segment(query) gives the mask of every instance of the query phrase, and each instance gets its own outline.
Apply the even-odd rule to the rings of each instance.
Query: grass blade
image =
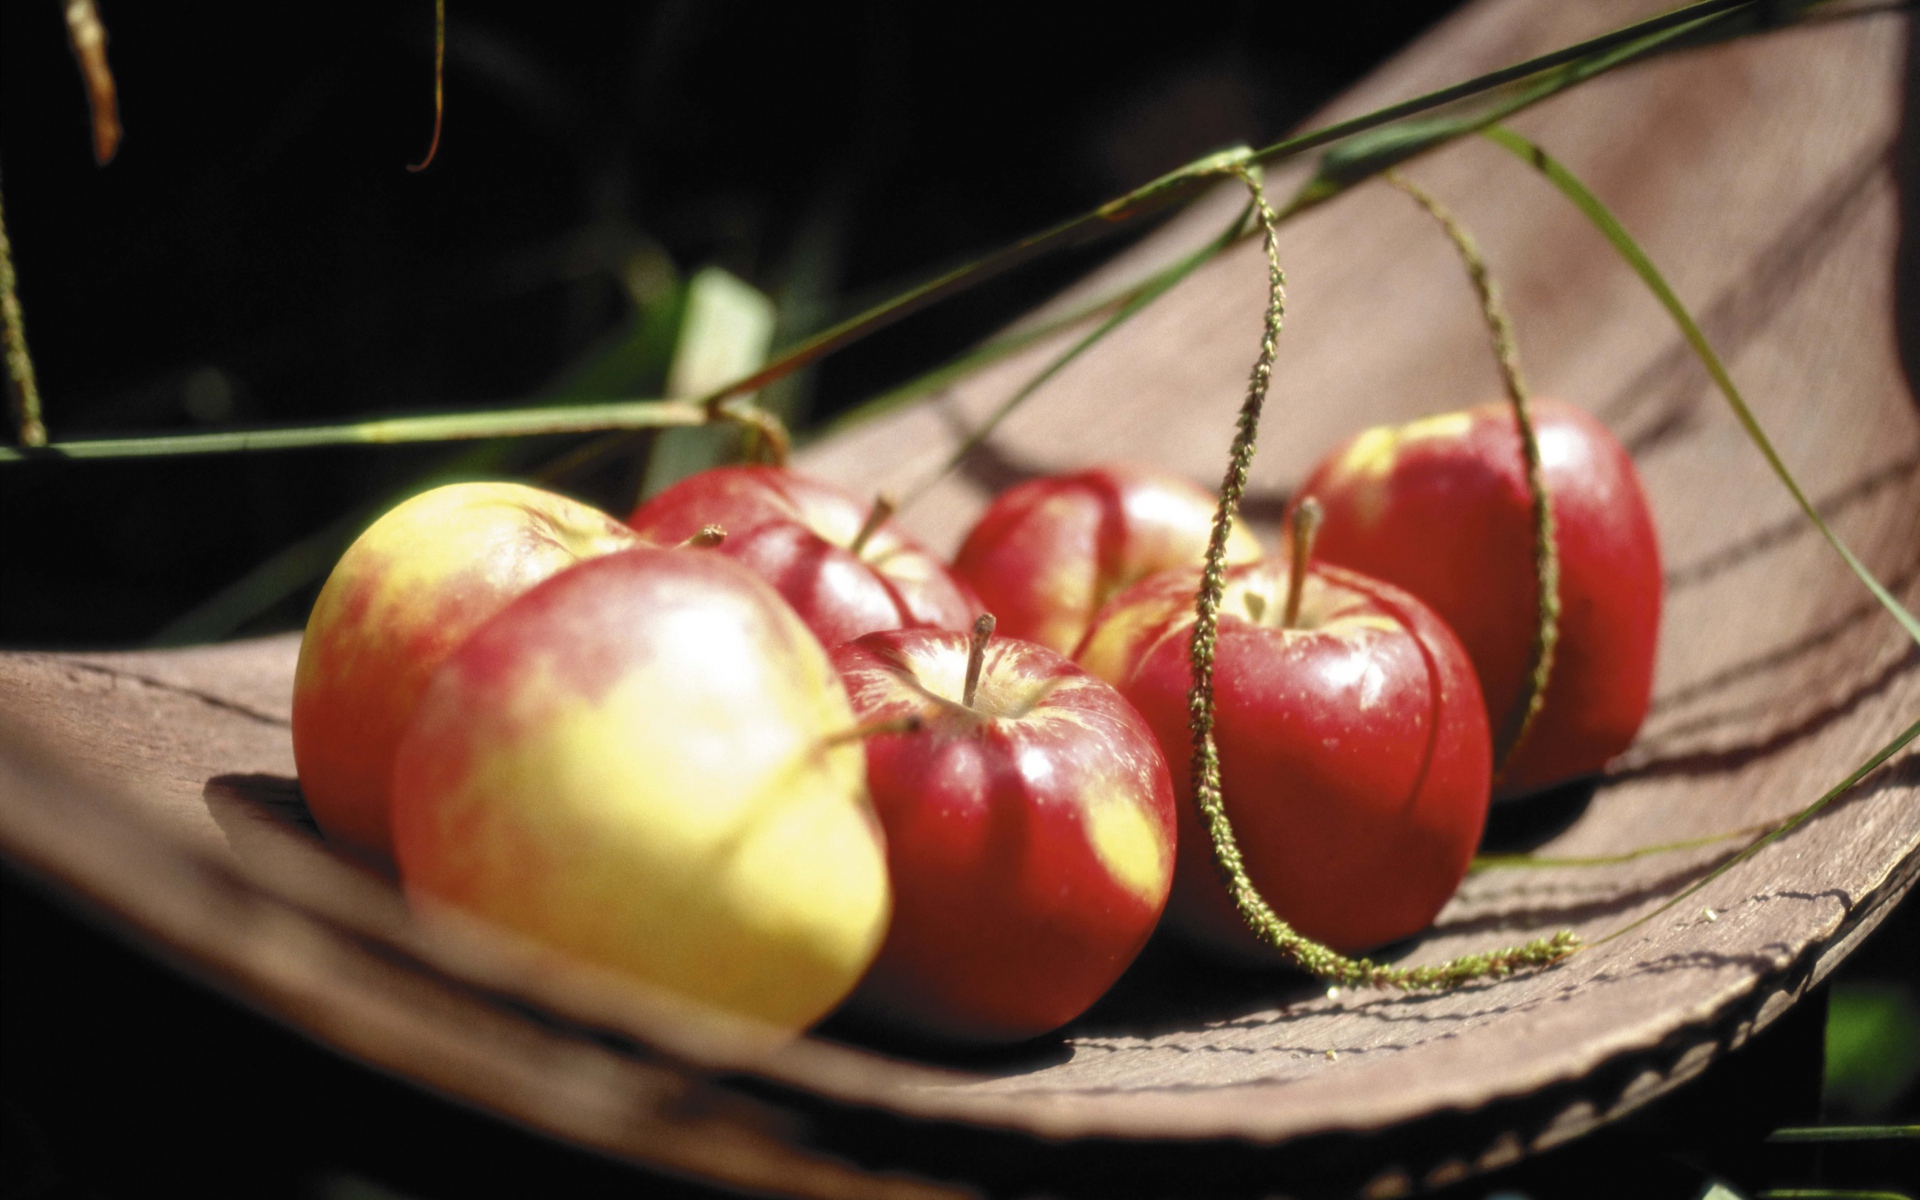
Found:
[[[1743,428],[1809,520],[1851,570],[1916,643],[1920,643],[1920,623],[1843,544],[1805,494],[1773,446],[1726,369],[1692,316],[1642,249],[1609,210],[1582,182],[1535,143],[1508,129],[1496,126],[1483,131],[1484,136],[1538,170],[1566,196],[1611,244],[1666,309],[1732,409]]]
[[[1622,45],[1724,13],[1755,7],[1745,0],[1704,0],[1523,62],[1341,122],[1279,141],[1254,152],[1251,162],[1268,164],[1487,92],[1568,63],[1610,51]]]
[[[1193,199],[1235,165],[1278,162],[1323,146],[1563,67],[1569,69],[1535,85],[1557,92],[1656,50],[1677,45],[1708,22],[1733,15],[1774,10],[1758,0],[1702,0],[1696,3],[1382,109],[1282,140],[1256,151],[1237,149],[1198,160],[1096,208],[955,269],[839,323],[786,350],[756,370],[697,399],[709,407],[728,397],[755,392],[944,298],[977,285],[1057,249],[1093,240],[1134,220]],[[134,444],[146,439],[111,439],[68,444],[62,449],[68,457],[142,457],[316,445],[356,445],[369,440],[338,433],[302,442],[293,431],[280,431],[275,438],[226,444],[223,434],[154,439],[151,447]],[[1463,125],[1439,124],[1424,133],[1403,125],[1380,146],[1401,138],[1403,149],[1416,144],[1423,150],[1478,128],[1487,118]],[[1382,169],[1400,159],[1382,153],[1378,144],[1370,154],[1364,147],[1348,156],[1347,172]],[[0,463],[21,460],[21,454],[0,450]],[[608,424],[607,429],[656,427],[644,423],[632,426]]]
[[[1516,75],[1511,85],[1463,98],[1481,101],[1471,105],[1455,102],[1458,112],[1385,125],[1354,136],[1326,153],[1317,171],[1282,212],[1288,216],[1316,205],[1377,174],[1446,143],[1475,132],[1590,79],[1663,50],[1717,40],[1756,28],[1753,9],[1744,6],[1698,4],[1636,27],[1634,36],[1610,35],[1584,54],[1555,56],[1563,60],[1523,76]],[[1770,9],[1764,16],[1770,24],[1791,23]]]
[[[1642,41],[1676,30],[1690,32],[1703,21],[1760,7],[1756,0],[1703,0],[1694,4],[1481,76],[1335,124],[1282,140],[1255,151],[1229,150],[1181,167],[1087,213],[1062,222],[981,259],[968,263],[834,326],[773,358],[765,367],[705,399],[759,390],[800,368],[892,324],[946,296],[977,285],[1051,251],[1098,238],[1125,223],[1194,198],[1236,163],[1272,164],[1408,117],[1495,89],[1563,65],[1602,56],[1554,89],[1561,90],[1650,52]],[[1617,53],[1622,46],[1633,48],[1630,54]],[[1464,127],[1450,137],[1474,131]]]
[[[1768,1189],[1756,1193],[1756,1200],[1914,1200],[1908,1193],[1882,1190],[1842,1189],[1820,1187]]]
[[[1806,822],[1920,735],[1920,721],[1916,721],[1855,770],[1815,801],[1780,825],[1775,831],[1761,838],[1653,910],[1590,944],[1597,945],[1614,940],[1679,904],[1725,873]]]
[[[1078,357],[1199,268],[1232,245],[1247,227],[1253,208],[1249,204],[1218,237],[1144,282],[1113,314],[1055,358],[1004,401],[974,432],[970,434],[939,468],[905,495],[900,506],[904,509],[924,495],[977,449],[1012,412]]]
[[[1107,293],[1064,314],[1002,334],[918,376],[870,398],[806,435],[808,441],[825,439],[881,415],[909,401],[945,387],[979,370],[1095,317],[1115,311],[1155,286],[1165,273],[1179,268],[1179,263]]]
[[[1655,855],[1708,847],[1743,837],[1764,834],[1775,829],[1779,822],[1768,822],[1764,824],[1698,838],[1641,847],[1615,854],[1591,856],[1547,856],[1522,853],[1476,855],[1470,860],[1469,873],[1500,869],[1535,869],[1616,865]]]
[[[1776,1130],[1765,1140],[1775,1143],[1843,1142],[1920,1139],[1920,1125],[1896,1125],[1862,1126],[1830,1125],[1826,1126],[1784,1127]]]
[[[353,445],[389,445],[702,425],[709,421],[707,409],[698,403],[660,400],[637,400],[555,407],[520,408],[487,412],[397,417],[343,424],[290,428],[55,442],[33,450],[0,447],[0,462],[46,459],[103,459],[237,453]]]
[[[176,647],[215,641],[232,635],[249,622],[329,573],[348,545],[393,502],[390,497],[377,505],[363,506],[286,545],[239,577],[162,627],[145,644],[154,647]]]

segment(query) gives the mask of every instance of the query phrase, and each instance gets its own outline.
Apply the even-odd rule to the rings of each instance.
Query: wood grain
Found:
[[[1175,1180],[1229,1195],[1267,1193],[1288,1163],[1336,1164],[1323,1187],[1381,1196],[1449,1181],[1574,1137],[1674,1088],[1775,1020],[1911,887],[1920,868],[1920,755],[1900,755],[1833,809],[1650,923],[1548,971],[1432,997],[1326,992],[1292,978],[1225,969],[1162,946],[1066,1036],[988,1068],[932,1069],[814,1037],[767,1054],[697,1016],[503,944],[417,929],[390,884],[330,858],[312,836],[294,786],[285,718],[295,642],[287,638],[159,654],[0,656],[0,846],[181,961],[312,1036],[440,1090],[581,1143],[741,1186],[805,1195],[910,1195],[1050,1189],[1062,1195],[1146,1194]],[[1541,851],[1592,856],[1749,826],[1794,812],[1920,714],[1920,657],[1798,515],[1657,306],[1580,217],[1531,172],[1487,144],[1455,146],[1408,168],[1472,228],[1506,291],[1535,388],[1594,410],[1630,445],[1652,493],[1669,574],[1654,710],[1639,741],[1591,794],[1558,797],[1571,820]],[[1694,309],[1794,470],[1848,544],[1911,606],[1920,603],[1920,416],[1899,366],[1894,311],[1898,203],[1888,165],[1899,131],[1904,17],[1830,23],[1633,69],[1551,102],[1515,123],[1571,166],[1616,210]],[[1285,227],[1290,309],[1249,514],[1266,521],[1320,453],[1357,428],[1481,402],[1500,393],[1470,292],[1447,245],[1406,198],[1376,183]],[[950,549],[993,489],[1035,473],[1119,457],[1150,459],[1207,481],[1218,475],[1258,334],[1264,273],[1256,245],[1242,243],[1063,373],[906,517],[935,544]],[[1710,848],[1596,868],[1488,872],[1474,877],[1404,960],[1423,963],[1569,926],[1595,939],[1650,911],[1728,853]],[[1487,0],[1439,28],[1322,117],[1351,114],[1621,24],[1646,6]],[[910,488],[1062,343],[1059,339],[805,452],[804,466],[856,488]],[[1238,195],[1209,197],[1079,289],[1087,295],[1207,239],[1239,209]],[[530,998],[547,1016],[532,1022],[512,998]],[[1284,196],[1300,170],[1272,174]]]

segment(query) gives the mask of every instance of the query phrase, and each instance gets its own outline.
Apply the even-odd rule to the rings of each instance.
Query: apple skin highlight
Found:
[[[955,558],[954,571],[997,617],[1001,635],[1032,641],[1070,656],[1098,610],[1119,591],[1162,570],[1201,565],[1217,502],[1211,493],[1181,476],[1146,465],[1116,463],[1022,482],[998,494],[972,528]],[[1262,547],[1241,522],[1230,534],[1227,562],[1234,564],[1259,559]]]
[[[970,642],[963,634],[921,630],[876,633],[840,647],[833,655],[862,723],[919,717],[919,729],[867,738],[869,781],[886,839],[897,899],[885,946],[855,997],[859,1008],[891,1023],[956,1041],[1009,1042],[1038,1036],[1072,1020],[1102,996],[1138,954],[1159,919],[1173,879],[1176,828],[1171,780],[1150,730],[1114,690],[1043,646],[998,637],[988,643],[974,706],[961,703]]]
[[[786,469],[763,466],[717,467],[688,477],[637,507],[627,522],[645,538],[663,545],[678,544],[710,524],[722,527],[728,536],[716,551],[743,563],[775,587],[827,647],[876,630],[919,627],[966,629],[980,610],[976,599],[949,574],[945,565],[890,520],[882,523],[857,551],[852,548],[871,510],[871,504],[823,482]]]
[[[408,898],[456,908],[580,958],[712,1006],[789,1031],[807,1027],[843,999],[865,970],[886,931],[890,896],[882,832],[867,801],[861,748],[834,738],[853,725],[853,712],[821,646],[770,588],[740,565],[705,550],[637,549],[584,563],[521,596],[463,644],[437,672],[399,749],[394,772],[394,846]]]
[[[513,483],[462,483],[436,488],[407,500],[381,517],[352,544],[330,575],[309,618],[296,669],[292,709],[292,741],[300,783],[310,811],[331,842],[378,865],[391,862],[390,781],[395,748],[434,669],[480,625],[537,583],[581,561],[642,544],[638,537],[611,516],[557,494]]]
[[[1277,915],[1304,935],[1345,952],[1361,951],[1425,929],[1458,887],[1479,841],[1488,805],[1492,754],[1480,691],[1464,651],[1442,622],[1407,593],[1337,568],[1314,567],[1305,581],[1298,628],[1279,627],[1287,580],[1287,566],[1273,560],[1229,570],[1220,613],[1214,677],[1215,727],[1224,802],[1251,879]],[[1179,822],[1178,870],[1166,920],[1202,944],[1240,956],[1273,956],[1245,927],[1218,876],[1191,787],[1190,645],[1199,572],[1175,570],[1136,585],[1105,609],[1076,656],[1089,670],[1115,684],[1151,727],[1174,770]]]
[[[1325,512],[1315,554],[1415,593],[1447,622],[1465,646],[1479,676],[1491,728],[1499,730],[1525,687],[1538,615],[1532,506],[1517,428],[1509,405],[1497,403],[1358,434],[1325,458],[1296,494],[1316,497]],[[1660,552],[1651,510],[1629,455],[1600,422],[1572,404],[1536,399],[1531,409],[1556,531],[1561,609],[1555,659],[1542,707],[1500,780],[1501,797],[1522,794],[1600,770],[1631,743],[1649,709],[1664,584]]]

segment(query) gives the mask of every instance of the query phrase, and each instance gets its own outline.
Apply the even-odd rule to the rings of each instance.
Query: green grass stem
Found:
[[[1736,418],[1806,517],[1862,583],[1916,643],[1920,643],[1920,622],[1899,602],[1839,539],[1794,478],[1695,320],[1650,259],[1607,207],[1575,176],[1539,146],[1511,130],[1495,126],[1482,131],[1486,137],[1536,169],[1581,211],[1635,272],[1670,315],[1735,414]]]
[[[921,396],[936,392],[983,368],[1102,315],[1112,313],[1148,291],[1162,292],[1167,275],[1185,270],[1183,260],[1142,278],[1120,286],[1063,314],[1016,328],[996,337],[912,379],[891,388],[834,417],[822,427],[802,435],[802,441],[824,440],[868,421]],[[1244,224],[1238,236],[1246,236]]]
[[[1842,1189],[1814,1187],[1810,1188],[1787,1188],[1765,1189],[1756,1193],[1756,1200],[1914,1200],[1909,1193],[1880,1190]]]
[[[1068,347],[1012,394],[954,450],[945,462],[903,497],[902,509],[918,500],[985,442],[1008,416],[1074,360],[1237,241],[1254,212],[1251,204],[1216,238],[1155,275],[1131,294],[1106,320]]]
[[[1592,943],[1597,945],[1617,939],[1688,899],[1719,877],[1809,820],[1920,735],[1920,721],[1916,721],[1818,799],[1783,822],[1772,832],[1764,836],[1655,909]]]
[[[1597,40],[1584,53],[1559,57],[1557,62],[1523,75],[1511,75],[1498,88],[1482,88],[1442,102],[1480,98],[1486,102],[1463,111],[1374,124],[1356,132],[1324,156],[1318,169],[1282,211],[1287,217],[1316,206],[1374,175],[1490,125],[1593,78],[1719,28],[1738,25],[1749,5],[1704,3],[1690,6]],[[1285,141],[1255,155],[1262,162],[1268,152],[1288,145]],[[1426,105],[1411,115],[1424,114],[1439,105]]]
[[[638,400],[454,414],[396,417],[334,425],[279,429],[79,440],[52,443],[33,449],[0,447],[0,462],[57,458],[79,460],[219,454],[346,446],[389,445],[702,425],[710,422],[708,407],[693,401]]]
[[[1617,854],[1589,856],[1551,856],[1527,854],[1507,854],[1477,855],[1470,861],[1469,873],[1506,869],[1543,869],[1565,867],[1587,867],[1617,865],[1651,856],[1709,847],[1743,837],[1763,835],[1775,829],[1780,822],[1769,822],[1759,825],[1702,837],[1641,847]]]
[[[1765,1140],[1775,1143],[1812,1143],[1896,1140],[1920,1140],[1920,1125],[1908,1124],[1904,1125],[1831,1125],[1779,1128]]]
[[[1703,0],[1695,3],[1481,76],[1254,150],[1238,149],[1203,158],[1096,208],[945,273],[847,319],[782,352],[762,367],[694,401],[713,408],[729,397],[751,394],[952,294],[977,285],[1053,251],[1099,238],[1134,220],[1192,200],[1236,164],[1271,164],[1399,122],[1395,133],[1337,162],[1339,178],[1324,180],[1312,199],[1316,204],[1379,171],[1593,77],[1716,29],[1742,31],[1759,23],[1786,24],[1808,6],[1804,0],[1781,5],[1760,0]],[[285,430],[259,441],[230,444],[201,440],[227,436],[215,434],[145,439],[108,439],[66,444],[66,457],[142,457],[320,445],[378,444],[383,440],[305,431],[316,440],[300,440],[301,431]],[[1403,124],[1410,117],[1530,79],[1534,81],[1486,113],[1416,128]],[[461,436],[494,436],[451,432],[406,440],[452,440]],[[23,459],[15,452],[0,454],[0,464]]]

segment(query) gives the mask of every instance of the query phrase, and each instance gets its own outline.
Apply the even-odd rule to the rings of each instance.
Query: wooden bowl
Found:
[[[287,725],[294,636],[171,652],[0,655],[0,846],[7,856],[273,1016],[356,1058],[569,1141],[729,1185],[807,1196],[932,1196],[988,1191],[1258,1193],[1281,1162],[1332,1162],[1333,1187],[1381,1196],[1447,1182],[1578,1136],[1673,1089],[1780,1017],[1901,898],[1920,870],[1920,756],[1899,755],[1820,816],[1649,923],[1549,970],[1433,996],[1324,991],[1292,976],[1231,973],[1162,949],[1066,1034],[982,1066],[939,1068],[812,1036],[769,1053],[720,1021],[586,971],[544,969],[526,949],[483,931],[427,934],[412,923],[394,887],[333,857],[313,836],[293,776]],[[1652,493],[1670,573],[1654,710],[1637,744],[1597,787],[1535,804],[1567,822],[1542,852],[1594,856],[1740,829],[1783,817],[1818,796],[1920,714],[1920,656],[1795,510],[1662,312],[1582,218],[1534,174],[1491,145],[1473,141],[1409,168],[1476,232],[1506,292],[1536,390],[1590,407],[1631,446]],[[1583,176],[1633,230],[1702,320],[1793,469],[1850,547],[1910,605],[1920,599],[1920,420],[1897,358],[1894,260],[1901,222],[1890,162],[1899,128],[1904,17],[1885,15],[1826,23],[1638,67],[1559,98],[1515,122]],[[1404,197],[1375,183],[1284,228],[1291,306],[1247,514],[1270,527],[1290,485],[1333,442],[1363,425],[1461,407],[1499,394],[1483,328],[1452,251]],[[1024,476],[1112,458],[1149,459],[1206,481],[1218,478],[1259,329],[1265,274],[1257,244],[1242,242],[1056,378],[907,519],[949,549],[992,491]],[[1596,939],[1660,905],[1739,842],[1597,866],[1477,874],[1403,959],[1423,963],[1568,927]],[[1454,17],[1323,116],[1350,115],[1616,26],[1645,7],[1488,0]],[[801,465],[858,489],[911,485],[1060,346],[1059,336],[942,393],[811,446]],[[1085,296],[1211,237],[1243,203],[1230,189],[1202,201],[1079,289]],[[1291,168],[1271,180],[1283,197],[1301,176]]]

